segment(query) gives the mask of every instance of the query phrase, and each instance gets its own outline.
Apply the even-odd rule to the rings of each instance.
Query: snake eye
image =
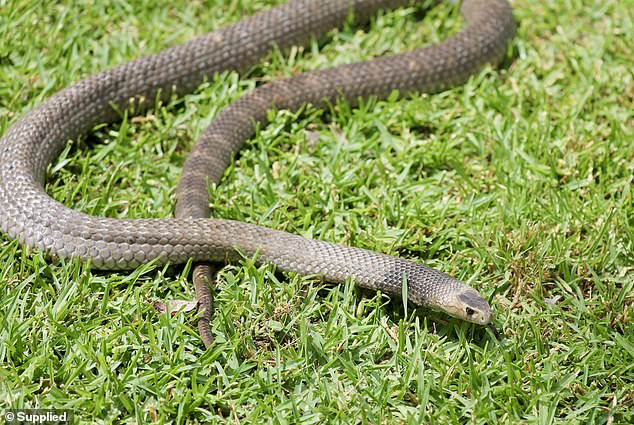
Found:
[[[467,316],[469,316],[469,317],[475,314],[475,310],[471,309],[473,308],[467,307],[466,307],[465,311]]]

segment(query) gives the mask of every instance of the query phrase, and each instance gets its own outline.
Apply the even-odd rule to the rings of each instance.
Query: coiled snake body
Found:
[[[507,0],[465,0],[460,8],[468,26],[461,32],[438,44],[404,53],[305,74],[264,85],[246,94],[219,114],[195,145],[185,164],[177,192],[176,219],[116,219],[91,216],[68,208],[51,198],[43,189],[46,168],[69,139],[77,138],[98,124],[117,120],[132,98],[153,99],[192,91],[204,80],[225,69],[244,70],[269,52],[274,44],[282,48],[302,43],[342,23],[352,14],[358,20],[365,20],[380,8],[405,6],[412,0],[298,0],[257,14],[237,23],[189,42],[90,76],[50,97],[10,127],[0,141],[0,227],[9,237],[58,257],[90,259],[95,268],[124,270],[155,259],[160,263],[222,261],[236,256],[238,250],[248,256],[258,255],[258,261],[274,263],[281,270],[322,276],[326,281],[341,282],[350,277],[361,286],[399,295],[405,286],[411,301],[475,323],[486,324],[492,320],[490,307],[477,291],[450,276],[414,262],[366,250],[315,240],[255,225],[230,220],[209,218],[207,184],[220,179],[231,157],[254,132],[256,123],[266,124],[266,113],[271,107],[294,110],[307,103],[321,106],[342,97],[352,103],[369,96],[384,97],[394,90],[404,94],[414,91],[436,91],[462,82],[486,63],[496,63],[505,55],[507,43],[514,33],[514,21]]]

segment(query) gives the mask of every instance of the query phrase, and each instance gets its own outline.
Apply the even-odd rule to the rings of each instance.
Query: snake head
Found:
[[[454,317],[480,325],[486,325],[492,322],[493,318],[490,307],[486,300],[476,291],[470,287],[464,286],[461,290],[452,292],[439,301],[436,307]]]

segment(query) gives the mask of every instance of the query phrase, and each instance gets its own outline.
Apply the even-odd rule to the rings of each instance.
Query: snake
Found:
[[[404,52],[376,57],[366,61],[310,71],[264,84],[252,89],[221,111],[201,135],[186,158],[176,192],[175,218],[115,218],[94,216],[72,209],[53,199],[45,190],[47,168],[68,143],[90,132],[95,126],[122,120],[122,111],[143,110],[132,106],[184,95],[225,70],[247,71],[274,49],[282,50],[306,43],[347,22],[367,22],[378,10],[410,6],[413,0],[295,0],[256,13],[233,24],[178,45],[93,74],[51,95],[12,124],[0,139],[0,230],[10,239],[55,258],[88,260],[93,268],[105,270],[133,269],[152,260],[157,264],[195,263],[194,278],[206,275],[209,263],[241,260],[244,256],[256,258],[258,264],[271,263],[280,271],[315,276],[333,284],[352,280],[356,285],[405,298],[411,303],[480,325],[490,325],[493,319],[491,306],[478,291],[458,279],[416,261],[359,248],[301,236],[245,222],[210,217],[208,184],[219,182],[233,157],[260,127],[268,123],[270,109],[295,111],[308,104],[321,108],[343,100],[353,106],[367,98],[383,99],[395,92],[401,97],[444,90],[463,83],[487,64],[495,66],[505,57],[516,27],[511,7],[506,0],[464,0],[459,7],[465,22],[464,29],[438,43]],[[210,308],[209,288],[196,290],[204,310]],[[199,327],[205,346],[213,343],[208,321]]]

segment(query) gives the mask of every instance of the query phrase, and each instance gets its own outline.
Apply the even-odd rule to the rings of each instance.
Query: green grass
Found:
[[[518,0],[512,2],[520,27],[512,46],[513,56],[501,69],[486,69],[462,87],[435,95],[367,102],[355,110],[342,102],[325,111],[278,112],[269,126],[262,129],[212,192],[213,215],[258,223],[308,236],[420,260],[469,282],[490,300],[505,338],[498,343],[489,332],[437,314],[426,317],[381,294],[358,291],[350,284],[333,287],[305,277],[276,273],[274,266],[258,267],[249,259],[223,267],[219,275],[213,324],[217,344],[205,352],[190,314],[156,315],[149,301],[194,298],[187,267],[144,267],[130,272],[98,272],[79,262],[50,259],[3,237],[0,241],[0,408],[71,408],[84,423],[298,423],[585,423],[626,424],[634,422],[634,85],[631,54],[633,0],[537,2]],[[68,149],[52,167],[48,190],[57,200],[88,213],[117,217],[169,217],[173,212],[175,186],[188,148],[220,109],[259,81],[435,42],[462,25],[454,9],[444,3],[423,16],[412,9],[380,14],[369,27],[347,27],[306,48],[273,54],[242,80],[230,72],[208,83],[196,93],[120,125],[103,127]],[[98,1],[78,7],[72,2],[0,1],[0,133],[25,112],[61,88],[96,71],[192,38],[266,6],[265,1],[159,2]]]

